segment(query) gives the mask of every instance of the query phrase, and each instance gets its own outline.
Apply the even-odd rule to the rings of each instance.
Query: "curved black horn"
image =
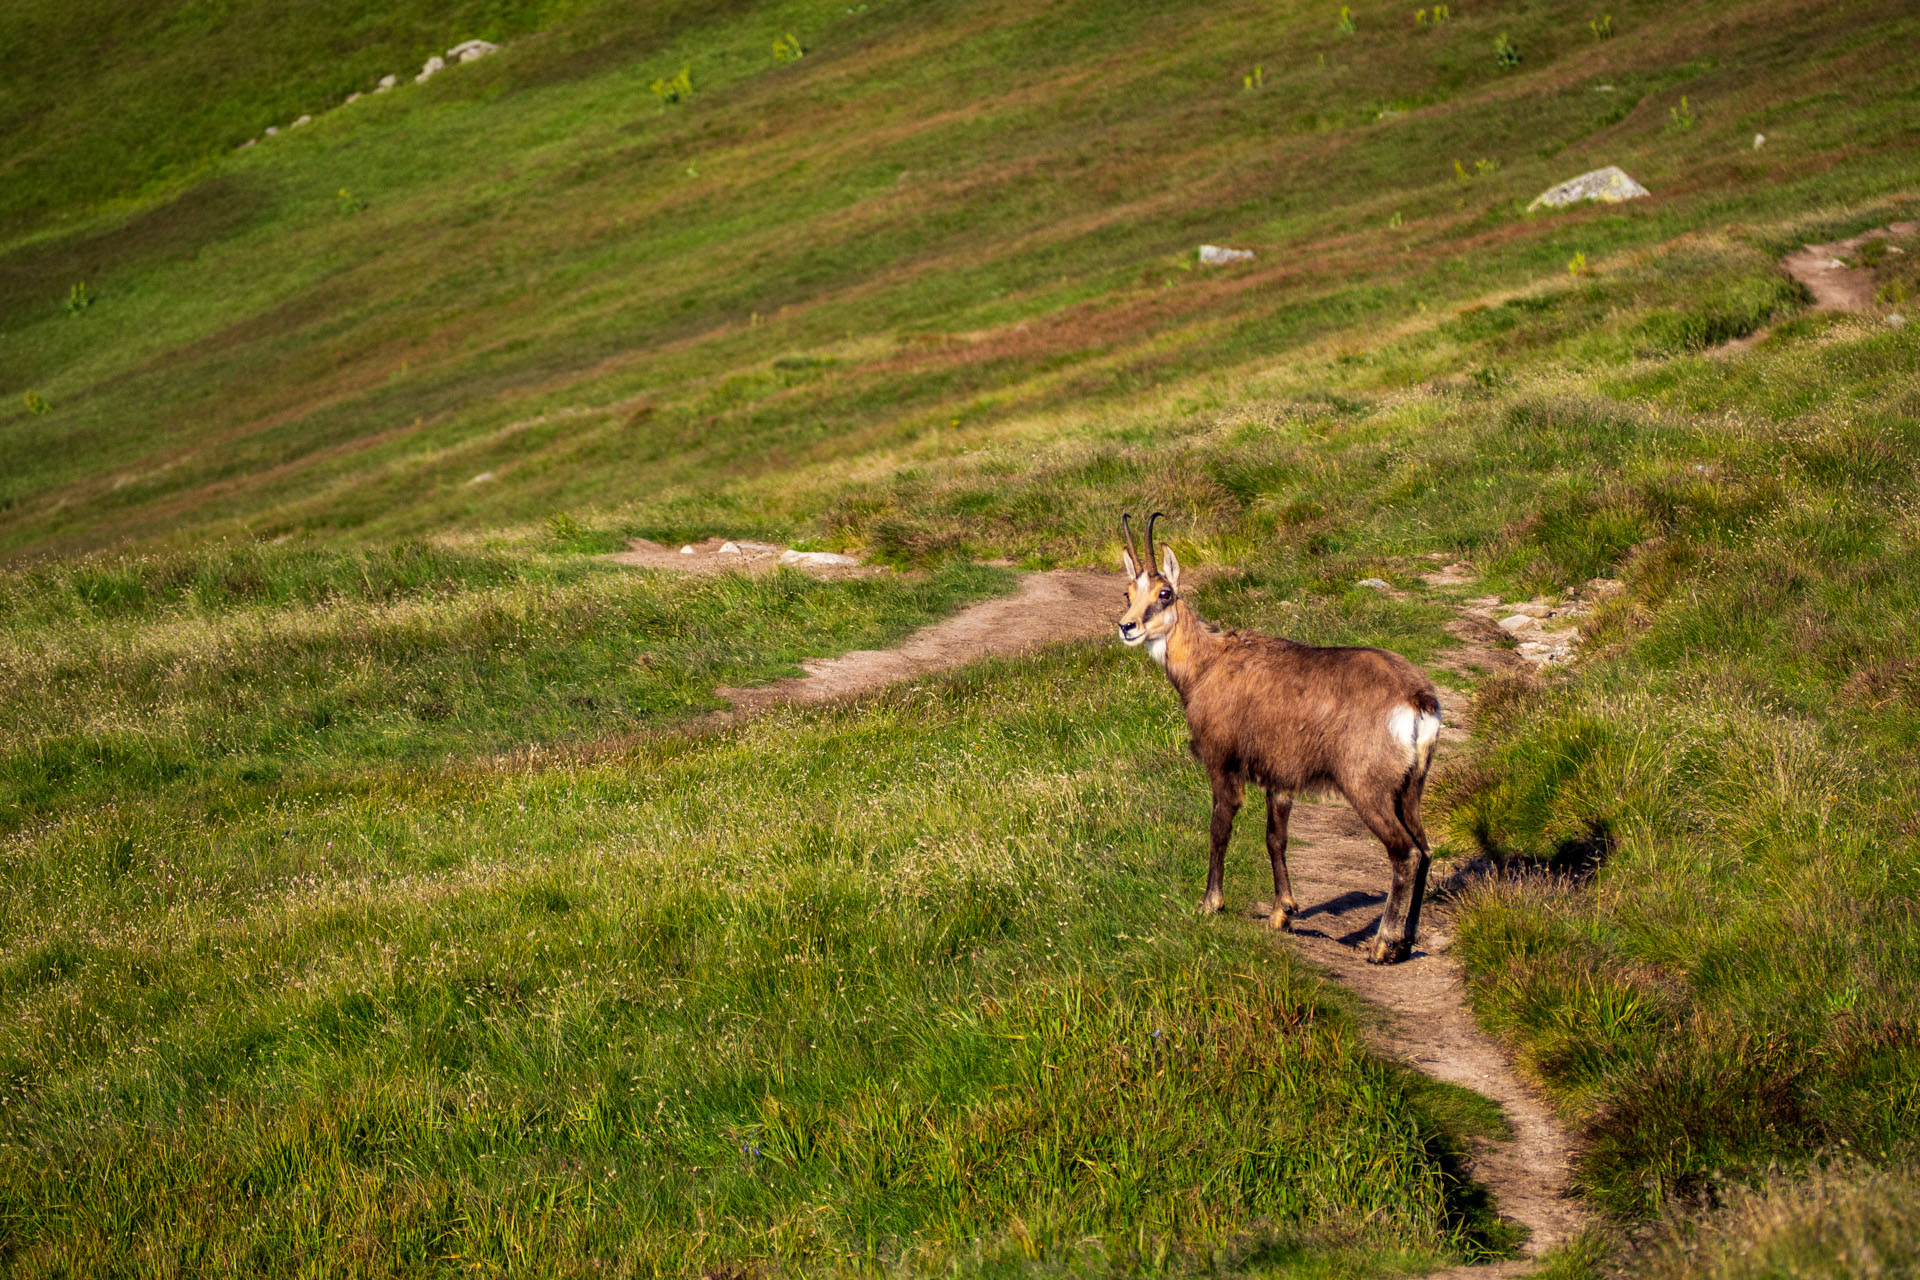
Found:
[[[1136,566],[1142,565],[1139,556],[1130,524],[1130,513],[1123,513],[1122,520],[1127,552],[1132,558]]]
[[[1146,534],[1146,567],[1151,573],[1155,563],[1155,557],[1153,537],[1154,522],[1163,517],[1163,513],[1156,511],[1150,515],[1147,525]]]

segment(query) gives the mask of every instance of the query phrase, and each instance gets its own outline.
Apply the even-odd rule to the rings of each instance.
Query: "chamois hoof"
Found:
[[[1225,903],[1224,896],[1216,893],[1210,893],[1202,899],[1198,909],[1200,914],[1206,915],[1219,913],[1224,909]]]
[[[1366,959],[1372,964],[1392,964],[1403,960],[1408,956],[1410,948],[1408,942],[1375,938],[1368,948]]]
[[[1276,906],[1270,913],[1268,917],[1268,924],[1270,929],[1277,932],[1290,931],[1293,914],[1290,910],[1286,910]]]

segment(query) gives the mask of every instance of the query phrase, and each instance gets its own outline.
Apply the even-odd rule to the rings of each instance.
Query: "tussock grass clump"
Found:
[[[1920,1186],[1910,1169],[1878,1169],[1841,1164],[1804,1179],[1776,1176],[1754,1189],[1731,1189],[1722,1204],[1700,1221],[1668,1223],[1667,1238],[1638,1256],[1628,1274],[1648,1280],[1753,1280],[1781,1276],[1843,1276],[1874,1280],[1920,1273],[1920,1236],[1913,1228],[1920,1215]]]

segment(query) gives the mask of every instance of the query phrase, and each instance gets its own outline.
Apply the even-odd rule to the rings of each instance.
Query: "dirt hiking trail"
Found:
[[[1530,1231],[1521,1258],[1430,1273],[1429,1280],[1485,1280],[1526,1275],[1540,1255],[1571,1237],[1585,1221],[1582,1209],[1569,1195],[1573,1142],[1544,1101],[1515,1074],[1498,1045],[1478,1027],[1467,1004],[1460,966],[1445,954],[1452,928],[1449,908],[1429,894],[1415,947],[1406,962],[1385,967],[1368,964],[1361,949],[1376,925],[1391,874],[1382,847],[1349,807],[1339,800],[1294,805],[1289,864],[1300,908],[1289,936],[1291,946],[1379,1011],[1375,1047],[1435,1079],[1467,1087],[1497,1102],[1513,1132],[1508,1141],[1476,1140],[1468,1173],[1491,1193],[1499,1213]],[[1015,656],[1055,642],[1111,636],[1121,608],[1121,579],[1117,573],[1055,571],[1024,575],[1015,593],[971,606],[914,634],[895,649],[857,651],[803,663],[806,675],[751,689],[718,689],[734,706],[707,719],[708,724],[745,720],[782,704],[817,705],[855,697],[904,681],[994,657]],[[1487,596],[1466,603],[1454,630],[1462,642],[1432,663],[1447,725],[1441,736],[1441,754],[1464,739],[1471,702],[1442,682],[1446,673],[1546,665],[1563,653],[1523,654],[1501,644],[1517,637],[1515,624],[1548,625],[1519,614],[1493,621],[1514,609],[1550,612],[1540,604],[1505,605]],[[1432,587],[1471,582],[1472,569],[1461,564],[1425,578]],[[663,547],[626,562],[677,568]],[[1196,891],[1204,873],[1204,826],[1195,829]],[[1228,910],[1264,918],[1270,903],[1228,903]],[[1584,613],[1579,605],[1558,612]]]
[[[1350,807],[1337,802],[1296,803],[1290,825],[1288,862],[1296,898],[1302,904],[1289,933],[1295,948],[1385,1015],[1373,1038],[1376,1048],[1433,1078],[1469,1088],[1499,1104],[1513,1132],[1504,1143],[1476,1139],[1468,1172],[1492,1194],[1498,1212],[1530,1230],[1519,1259],[1432,1272],[1429,1280],[1524,1276],[1541,1254],[1570,1239],[1586,1221],[1581,1205],[1569,1198],[1574,1143],[1545,1101],[1514,1072],[1500,1046],[1480,1028],[1468,1007],[1461,968],[1445,953],[1452,936],[1451,912],[1430,887],[1414,948],[1407,961],[1391,966],[1372,966],[1363,955],[1385,902],[1389,868],[1381,846]],[[1441,693],[1444,721],[1440,755],[1465,739],[1471,703],[1444,683],[1445,672],[1475,666],[1487,670],[1520,665],[1513,652],[1486,644],[1470,614],[1455,631],[1466,643],[1441,655],[1431,672]],[[1264,918],[1270,904],[1258,903],[1249,912]],[[1471,874],[1455,872],[1455,889]]]
[[[1026,574],[1013,594],[977,603],[941,622],[920,629],[893,650],[856,650],[834,658],[803,661],[805,675],[750,689],[719,688],[715,694],[734,703],[731,712],[715,713],[718,719],[746,719],[781,703],[816,704],[846,699],[922,675],[948,670],[989,658],[1017,656],[1053,642],[1094,637],[1113,629],[1107,617],[1121,594],[1117,577],[1076,570]]]

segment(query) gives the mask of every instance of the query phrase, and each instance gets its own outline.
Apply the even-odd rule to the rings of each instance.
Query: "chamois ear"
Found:
[[[1162,574],[1174,590],[1178,592],[1179,586],[1180,567],[1171,546],[1163,548],[1163,557]]]
[[[1122,549],[1122,563],[1123,569],[1130,582],[1139,577],[1139,567],[1131,551]]]

